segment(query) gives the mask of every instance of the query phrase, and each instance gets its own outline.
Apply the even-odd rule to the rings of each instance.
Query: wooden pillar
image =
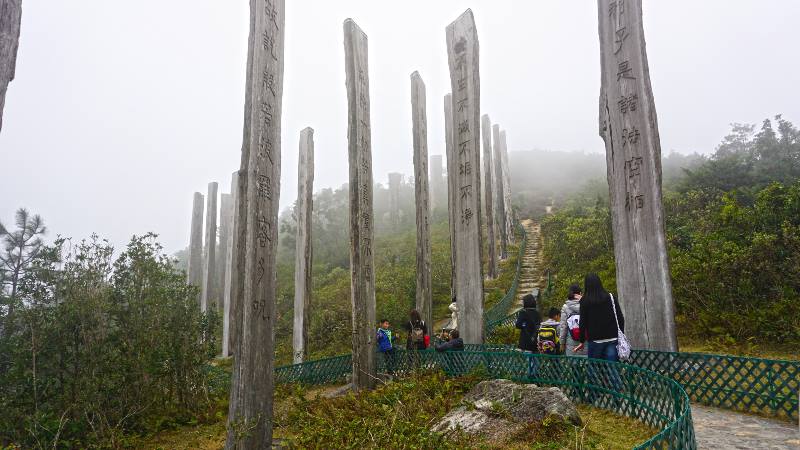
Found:
[[[201,311],[206,312],[210,306],[208,302],[216,302],[214,295],[216,287],[216,269],[215,271],[216,257],[217,217],[217,202],[218,182],[209,182],[208,187],[206,202],[205,237],[203,260],[203,279],[201,289]]]
[[[503,193],[505,214],[504,221],[506,232],[508,242],[512,243],[515,241],[514,234],[514,218],[511,200],[511,176],[509,167],[509,163],[507,147],[506,134],[506,130],[500,130],[500,139],[502,160],[503,174],[504,179],[503,188],[504,189]]]
[[[444,97],[445,133],[446,140],[445,144],[446,152],[447,174],[447,187],[448,209],[449,230],[451,257],[451,298],[455,298],[456,294],[457,275],[456,268],[456,250],[457,252],[455,233],[456,222],[458,217],[456,200],[458,172],[453,131],[453,110],[452,95],[448,93]]]
[[[251,19],[248,52],[242,168],[245,190],[245,235],[240,247],[244,264],[244,292],[241,311],[241,334],[235,353],[234,375],[231,390],[226,449],[257,449],[270,448],[272,444],[272,413],[274,382],[274,330],[276,286],[276,263],[280,185],[282,92],[283,84],[285,16],[285,0],[251,0]]]
[[[443,175],[443,164],[442,155],[430,155],[430,185],[431,209],[432,213],[445,204],[445,191]]]
[[[489,116],[484,114],[481,119],[481,132],[483,148],[483,173],[485,177],[482,181],[484,189],[485,209],[484,207],[486,221],[488,258],[487,263],[487,278],[492,279],[497,278],[497,259],[495,229],[495,223],[493,195],[493,178],[494,172],[493,168],[492,147],[491,124]]]
[[[236,297],[235,291],[233,287],[237,280],[239,273],[236,269],[235,264],[237,260],[237,247],[238,239],[237,226],[238,222],[237,217],[239,193],[238,190],[238,171],[233,173],[230,188],[230,206],[227,221],[228,232],[225,240],[220,242],[226,247],[225,267],[225,276],[222,284],[223,308],[223,322],[222,355],[224,357],[230,356],[233,349],[233,322],[234,300]]]
[[[493,167],[494,197],[493,197],[495,208],[495,221],[497,224],[500,237],[500,259],[505,260],[508,256],[507,251],[508,237],[506,225],[506,218],[504,188],[504,177],[502,151],[502,146],[500,140],[500,130],[498,124],[492,124],[493,154]]]
[[[223,315],[225,311],[225,281],[228,269],[227,263],[229,251],[228,241],[231,233],[233,204],[232,203],[232,194],[224,193],[220,193],[220,200],[219,225],[219,241],[215,264],[216,274],[214,298],[216,299],[219,313]]]
[[[426,99],[426,91],[424,83],[417,71],[411,74],[411,88],[413,147],[413,160],[415,171],[416,238],[416,308],[429,328],[433,326],[432,307],[431,262],[431,248],[429,223],[430,217],[430,194],[427,161],[428,163]]]
[[[201,287],[203,276],[203,225],[204,197],[200,192],[195,192],[193,196],[193,203],[191,225],[190,235],[189,254],[187,269],[187,283],[194,286]]]
[[[455,229],[456,247],[456,269],[457,275],[456,294],[459,304],[458,322],[461,336],[466,344],[483,344],[484,321],[483,316],[483,289],[481,232],[482,224],[480,197],[481,188],[480,171],[480,101],[479,44],[472,12],[468,10],[446,28],[448,58],[453,96],[453,127],[456,161],[458,168],[455,181],[458,189],[456,193],[457,217]]]
[[[399,173],[389,173],[388,176],[390,224],[394,227],[398,227],[400,220],[400,188],[403,179],[403,175]]]
[[[346,79],[348,102],[348,142],[350,187],[350,244],[352,317],[353,336],[352,353],[353,386],[355,390],[373,389],[376,379],[375,351],[376,333],[373,242],[374,236],[373,193],[368,64],[368,37],[351,18],[344,21],[344,36]]]
[[[6,93],[9,83],[14,79],[21,23],[21,0],[0,0],[0,130],[2,130],[3,114]]]
[[[297,200],[295,210],[297,222],[295,258],[293,338],[293,360],[295,364],[303,362],[306,358],[308,343],[309,310],[312,292],[311,285],[313,251],[312,246],[312,216],[314,165],[314,152],[313,129],[308,127],[301,131],[299,145]]]
[[[661,152],[656,113],[650,80],[643,29],[641,0],[598,0],[598,11],[602,74],[599,123],[601,136],[605,141],[616,267],[618,298],[625,313],[626,332],[634,348],[668,351],[677,351],[671,283],[664,227],[662,196]]]

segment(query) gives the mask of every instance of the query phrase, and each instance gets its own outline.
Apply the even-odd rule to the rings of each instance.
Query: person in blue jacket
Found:
[[[396,337],[389,328],[390,326],[388,319],[382,319],[380,322],[380,326],[377,331],[377,336],[378,351],[383,354],[387,373],[392,374],[394,373],[395,346],[394,343]]]

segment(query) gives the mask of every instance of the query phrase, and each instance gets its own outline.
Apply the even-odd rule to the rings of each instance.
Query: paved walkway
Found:
[[[696,437],[699,449],[720,449],[796,450],[800,449],[800,435],[797,424],[773,419],[738,413],[716,408],[692,404],[692,415]]]

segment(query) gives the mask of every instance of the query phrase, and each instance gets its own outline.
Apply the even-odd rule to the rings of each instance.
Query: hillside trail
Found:
[[[527,294],[532,292],[534,288],[544,289],[546,282],[542,266],[542,245],[541,226],[531,219],[525,219],[520,222],[526,232],[528,240],[527,246],[522,257],[517,294],[517,302],[513,308],[515,310],[522,307],[522,297]]]
[[[800,450],[800,431],[795,424],[779,420],[766,418],[692,403],[692,413],[698,449],[755,449]],[[536,288],[544,289],[546,282],[543,267],[542,249],[543,245],[540,225],[531,219],[525,219],[520,222],[528,237],[528,243],[522,257],[517,294],[517,301],[509,313],[522,307],[522,297]],[[440,330],[449,320],[449,316],[436,321],[436,330]]]
[[[520,222],[528,237],[528,243],[525,251],[522,257],[522,262],[517,293],[517,301],[508,313],[510,313],[522,307],[522,297],[536,288],[542,289],[545,284],[545,278],[540,268],[542,263],[541,248],[541,232],[540,225],[536,223],[531,219],[525,219]],[[450,322],[450,315],[439,318],[434,321],[434,332],[438,332]]]

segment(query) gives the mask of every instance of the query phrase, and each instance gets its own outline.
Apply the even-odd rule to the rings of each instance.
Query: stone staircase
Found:
[[[540,225],[529,219],[525,219],[521,223],[527,234],[528,242],[522,261],[521,266],[519,283],[517,292],[518,302],[518,306],[522,307],[522,297],[530,292],[535,288],[544,289],[546,283],[542,267],[542,260],[541,249],[542,245]]]

